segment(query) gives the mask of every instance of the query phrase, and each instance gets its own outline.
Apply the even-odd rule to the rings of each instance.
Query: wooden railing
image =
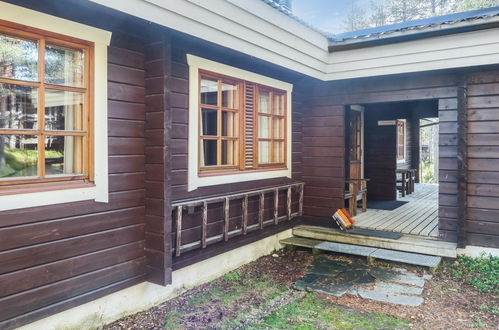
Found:
[[[174,219],[176,226],[175,230],[176,234],[175,243],[175,255],[180,256],[182,252],[197,248],[205,248],[208,244],[224,240],[227,241],[230,237],[237,236],[241,234],[245,235],[252,230],[263,229],[265,225],[272,223],[276,225],[282,220],[289,220],[295,217],[303,215],[303,206],[304,184],[303,182],[294,183],[270,188],[242,192],[229,195],[178,201],[172,203],[172,210],[174,210]],[[201,207],[201,240],[182,245],[182,211],[187,208],[200,207]],[[215,236],[207,237],[208,217],[208,205],[223,202],[224,218],[223,233]],[[242,227],[229,232],[230,208],[230,203],[235,200],[242,200]],[[258,223],[250,225],[248,225],[248,202],[249,198],[254,196],[259,196],[258,211]],[[273,193],[273,217],[270,219],[264,219],[265,202],[265,194]],[[279,192],[286,191],[287,195],[285,208],[287,210],[285,215],[279,216]],[[298,211],[292,212],[293,200],[292,202],[293,189],[298,192]]]

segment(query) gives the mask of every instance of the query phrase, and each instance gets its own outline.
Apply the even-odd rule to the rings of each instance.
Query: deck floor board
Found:
[[[422,184],[416,184],[415,188],[415,192],[399,199],[401,201],[409,202],[393,210],[385,210],[369,209],[365,212],[358,212],[358,216],[354,217],[356,221],[356,227],[369,229],[395,232],[407,234],[438,237],[438,185]]]

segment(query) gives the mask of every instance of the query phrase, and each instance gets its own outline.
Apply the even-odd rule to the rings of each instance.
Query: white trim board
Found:
[[[205,40],[318,79],[327,81],[456,68],[493,64],[499,63],[499,28],[494,28],[434,37],[385,45],[349,50],[329,52],[327,38],[320,33],[303,25],[259,0],[212,0],[208,1],[190,0],[91,0],[91,1]],[[486,22],[499,22],[499,17],[486,19]]]
[[[20,194],[0,196],[0,211],[86,200],[94,200],[100,202],[108,202],[108,145],[107,122],[107,48],[112,37],[110,32],[35,11],[0,1],[0,19],[52,32],[66,35],[94,42],[94,145],[94,161],[95,183],[94,187]]]
[[[291,178],[292,172],[292,155],[291,151],[292,145],[292,102],[291,98],[293,85],[288,83],[247,71],[192,55],[188,53],[187,60],[189,67],[189,117],[188,132],[189,136],[188,147],[188,191],[196,190],[199,187],[232,183],[267,179],[271,178],[286,177]],[[220,176],[199,177],[198,169],[199,131],[199,111],[198,107],[199,101],[199,93],[198,89],[199,73],[200,69],[206,70],[217,73],[283,90],[287,92],[287,149],[287,169],[281,170],[274,170],[254,172],[234,171],[234,174],[227,174]]]
[[[105,296],[87,303],[59,313],[19,328],[21,330],[58,329],[93,329],[112,322],[118,319],[147,309],[180,295],[189,289],[215,279],[226,273],[283,247],[278,241],[292,236],[292,231],[289,229],[277,234],[186,267],[172,272],[172,284],[165,287],[146,282],[141,283],[136,285]]]

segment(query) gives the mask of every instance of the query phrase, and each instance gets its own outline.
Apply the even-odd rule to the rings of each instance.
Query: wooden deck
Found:
[[[387,231],[414,235],[438,237],[438,185],[420,184],[416,184],[415,192],[407,196],[397,199],[401,201],[409,202],[391,211],[386,210],[368,209],[367,212],[360,212],[354,218],[357,222],[356,227],[383,231]]]

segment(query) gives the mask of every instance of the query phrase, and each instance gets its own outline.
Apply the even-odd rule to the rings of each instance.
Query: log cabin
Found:
[[[357,206],[357,197],[344,199],[350,183],[367,180],[367,211],[357,213],[358,226],[376,231],[401,233],[411,239],[396,249],[454,257],[459,253],[475,254],[483,251],[498,254],[499,238],[499,7],[491,8],[336,35],[325,34],[294,16],[288,6],[269,0],[170,0],[10,0],[0,2],[0,328],[44,329],[99,326],[169,299],[188,289],[282,247],[280,240],[293,236],[334,235],[337,231],[331,217],[338,208]],[[438,185],[419,184],[421,119],[434,118],[438,126]],[[414,169],[413,190],[398,190],[399,173]],[[370,207],[369,202],[403,202],[393,215]]]

